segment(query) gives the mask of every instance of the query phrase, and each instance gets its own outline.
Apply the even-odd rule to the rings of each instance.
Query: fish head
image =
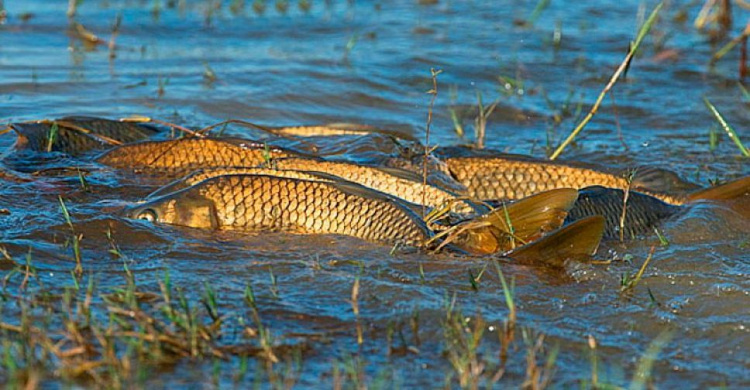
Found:
[[[165,195],[138,205],[132,206],[125,209],[125,215],[129,218],[145,220],[151,222],[176,225],[196,228],[215,229],[219,228],[214,202],[200,194],[194,187],[188,189]]]

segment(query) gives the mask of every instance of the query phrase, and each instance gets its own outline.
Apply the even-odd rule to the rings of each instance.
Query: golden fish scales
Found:
[[[460,183],[466,187],[470,196],[477,199],[486,200],[511,200],[520,199],[544,191],[560,188],[569,188],[580,189],[592,186],[599,186],[618,189],[627,190],[631,184],[625,177],[589,168],[568,165],[560,163],[518,160],[514,159],[486,157],[452,157],[444,160],[447,164],[451,175]],[[664,194],[635,188],[630,188],[655,197],[669,204],[678,205],[684,204],[686,200],[684,196]]]
[[[425,185],[419,180],[403,177],[393,173],[393,169],[389,171],[373,167],[360,165],[354,163],[304,159],[296,158],[284,158],[273,161],[271,165],[278,169],[320,172],[340,177],[344,179],[400,198],[415,204],[423,204],[430,207],[437,208],[455,201],[458,195],[429,184]],[[462,202],[455,202],[453,209],[458,212],[470,212],[473,210]],[[409,171],[403,174],[411,174]]]
[[[97,162],[120,169],[127,169],[139,172],[150,172],[171,175],[183,175],[198,169],[205,168],[235,166],[256,166],[271,158],[294,156],[295,153],[282,150],[275,147],[269,147],[252,141],[235,139],[197,138],[192,137],[163,141],[150,141],[124,145],[107,152],[98,158]]]
[[[370,241],[421,245],[430,237],[430,233],[417,214],[395,199],[359,186],[344,183],[302,180],[260,175],[226,175],[208,179],[190,188],[155,199],[130,211],[132,217],[154,220],[159,222],[193,227],[252,232],[273,231],[312,234],[342,234],[361,238]]]
[[[215,167],[201,169],[164,186],[149,195],[148,198],[153,198],[181,190],[199,183],[205,180],[219,176],[230,175],[263,175],[312,181],[323,181],[330,182],[333,180],[305,172],[290,170],[281,170],[272,168],[258,167]]]

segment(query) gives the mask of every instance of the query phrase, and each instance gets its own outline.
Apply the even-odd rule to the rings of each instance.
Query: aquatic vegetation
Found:
[[[606,95],[614,86],[622,74],[626,73],[627,69],[630,65],[631,61],[643,39],[648,33],[656,19],[659,12],[663,6],[663,3],[659,3],[654,9],[649,16],[638,32],[636,39],[630,47],[627,55],[610,79],[602,91],[599,95],[591,109],[584,119],[574,128],[568,136],[555,150],[550,156],[550,160],[555,160],[584,128],[596,113],[602,101]]]
[[[220,388],[433,388],[438,387],[613,388],[742,387],[745,376],[744,282],[748,240],[748,167],[741,140],[746,141],[745,32],[739,3],[711,0],[681,4],[665,2],[628,70],[627,65],[590,120],[565,150],[569,172],[546,160],[592,109],[585,96],[599,95],[627,52],[630,34],[643,29],[654,4],[612,1],[559,3],[539,0],[502,8],[490,2],[421,1],[407,2],[183,0],[169,1],[74,1],[55,6],[31,0],[0,3],[2,126],[51,118],[39,126],[38,149],[12,149],[18,138],[8,126],[0,130],[0,384],[9,388],[83,387],[120,388],[192,386]],[[443,240],[461,229],[504,249],[477,257],[459,249],[460,235],[437,251],[343,236],[195,229],[147,223],[122,216],[121,209],[205,186],[200,183],[224,175],[260,175],[330,184],[345,175],[391,164],[410,171],[370,176],[373,186],[399,173],[411,182],[413,205],[408,208]],[[169,145],[193,143],[185,148],[155,147],[111,166],[95,162],[92,150],[127,155],[134,143],[61,119],[75,113],[115,119],[134,113],[121,127],[152,126],[160,131],[140,139]],[[619,187],[557,190],[578,203],[527,211],[528,221],[518,209],[529,200],[515,182],[569,186],[576,171],[593,171],[591,182]],[[457,182],[446,161],[454,157],[503,160],[505,153],[526,153],[527,171],[499,177],[509,165],[476,165],[481,179],[472,190]],[[215,138],[242,139],[252,151],[229,166],[194,169],[205,156],[232,157],[234,146],[213,148]],[[499,187],[518,194],[519,202],[508,203],[489,198],[469,201],[469,191]],[[453,194],[441,205],[420,195],[428,185]],[[93,148],[78,154],[61,150],[67,140],[80,138]],[[285,157],[288,169],[337,167],[337,174],[277,170]],[[179,155],[188,156],[173,168],[149,169]],[[563,172],[567,179],[535,178],[535,172]],[[205,223],[204,203],[187,210]],[[478,141],[483,148],[447,146]],[[472,121],[481,137],[469,137]]]

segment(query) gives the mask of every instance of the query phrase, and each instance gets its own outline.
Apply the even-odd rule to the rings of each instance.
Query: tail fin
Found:
[[[491,212],[485,217],[491,225],[504,232],[511,232],[517,237],[526,242],[539,237],[542,233],[550,231],[562,226],[568,212],[574,205],[578,197],[578,190],[569,188],[564,188],[547,191],[524,198],[511,204],[499,207]]]
[[[709,188],[692,193],[688,197],[689,201],[704,200],[733,200],[750,194],[750,175],[715,187]]]
[[[558,228],[563,224],[568,212],[576,202],[578,195],[578,191],[574,189],[563,188],[548,191],[533,195],[510,204],[499,207],[486,214],[464,224],[456,238],[456,244],[463,249],[476,254],[488,254],[510,250],[515,246],[516,240],[526,243],[535,240],[545,233]]]
[[[605,227],[605,219],[601,216],[594,216],[581,219],[535,241],[511,251],[503,255],[522,263],[541,264],[553,267],[562,267],[565,261],[571,259],[586,259],[595,254],[602,238]]]

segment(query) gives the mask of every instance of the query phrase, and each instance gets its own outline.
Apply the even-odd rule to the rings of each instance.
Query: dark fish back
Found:
[[[138,123],[114,121],[105,119],[84,117],[66,117],[53,122],[31,123],[18,123],[10,125],[19,136],[17,144],[18,149],[27,149],[40,152],[53,151],[65,153],[73,156],[77,156],[93,150],[101,150],[113,147],[112,141],[123,144],[142,140],[158,134],[158,130],[154,127]],[[57,123],[57,131],[53,131],[53,123]]]
[[[565,224],[597,214],[605,217],[605,238],[614,239],[620,237],[620,221],[623,210],[625,191],[617,189],[595,186],[585,188],[580,190],[578,199],[566,218]],[[681,212],[682,207],[671,205],[651,196],[634,191],[629,192],[624,223],[624,238],[630,239],[652,233],[654,228],[667,219]]]

